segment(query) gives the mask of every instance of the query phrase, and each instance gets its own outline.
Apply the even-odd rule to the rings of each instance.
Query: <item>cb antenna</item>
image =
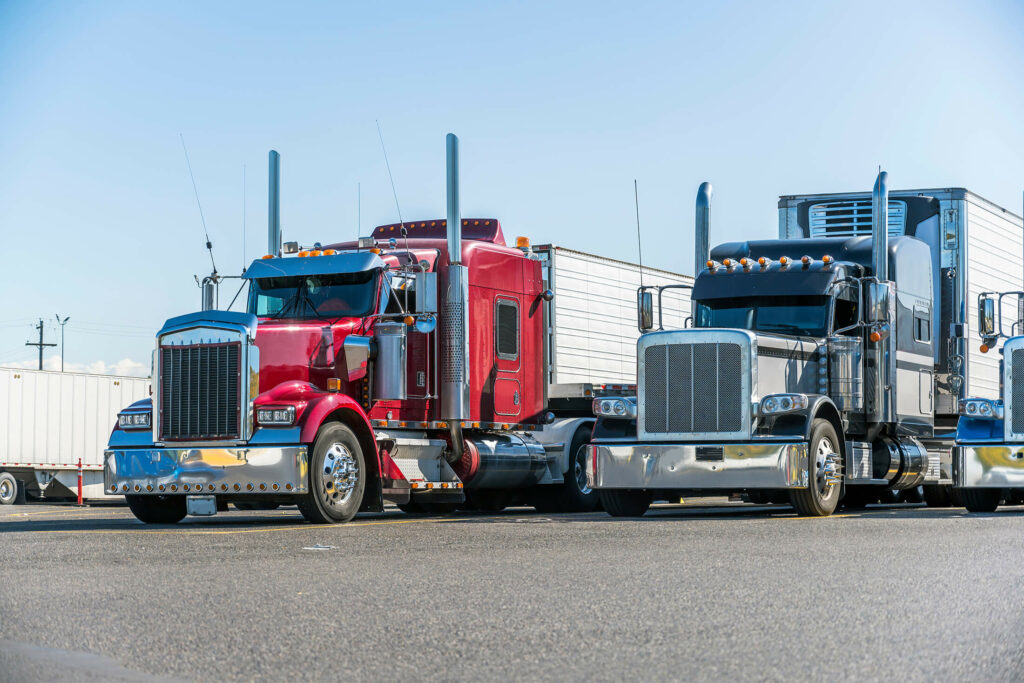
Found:
[[[215,264],[212,246],[209,236],[195,181],[183,135],[179,131],[179,135],[182,144],[185,157],[200,215],[206,241],[206,247],[209,253],[213,270],[213,276],[216,277],[217,273],[217,269]]]
[[[638,180],[634,179],[634,194],[636,214],[637,235],[638,241],[638,254],[639,268],[640,286],[643,287],[642,247],[640,227],[637,181]]]
[[[388,160],[386,149],[379,120],[375,120],[389,177],[393,193],[400,222],[400,232],[404,239],[406,254],[410,264],[416,263],[415,259],[409,250],[408,241],[408,233],[402,217],[394,181]]]

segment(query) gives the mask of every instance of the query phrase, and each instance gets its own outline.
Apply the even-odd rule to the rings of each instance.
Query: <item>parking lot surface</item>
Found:
[[[487,515],[462,513],[428,519],[388,511],[336,527],[307,525],[295,509],[226,513],[166,527],[144,527],[124,507],[18,506],[0,509],[0,680],[156,680],[583,679],[686,678],[758,680],[809,679],[1018,680],[1024,673],[1024,533],[1024,508],[1002,508],[989,516],[913,506],[875,507],[822,519],[797,518],[789,508],[734,505],[714,501],[685,506],[659,506],[641,520],[618,520],[604,514],[544,515],[525,508]]]

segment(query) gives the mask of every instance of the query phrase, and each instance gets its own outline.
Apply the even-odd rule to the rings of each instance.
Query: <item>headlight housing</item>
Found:
[[[961,415],[972,418],[989,419],[1002,419],[1004,415],[1004,411],[1002,401],[996,401],[985,399],[964,399],[959,402],[959,411]]]
[[[593,412],[596,416],[617,418],[624,419],[635,419],[637,416],[637,407],[636,398],[632,397],[610,397],[608,398],[598,398],[593,400],[592,405]]]
[[[118,414],[118,428],[124,430],[145,430],[151,428],[151,412],[123,412]]]
[[[262,426],[290,426],[294,424],[296,411],[294,406],[272,406],[270,407],[261,407],[256,409],[257,422]]]
[[[773,394],[764,397],[760,402],[759,413],[762,415],[774,415],[787,413],[805,409],[807,408],[808,402],[807,396],[803,394]]]

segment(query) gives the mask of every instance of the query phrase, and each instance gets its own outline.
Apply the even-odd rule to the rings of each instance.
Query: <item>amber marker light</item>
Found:
[[[725,258],[722,262],[723,266],[727,268],[731,268],[733,265],[733,263],[731,259]]]
[[[876,331],[872,331],[869,336],[870,341],[876,343],[881,341],[882,337],[880,333]]]
[[[415,319],[412,315],[408,315],[404,317],[404,322],[407,326],[411,326],[415,324]]]
[[[332,249],[327,249],[323,250],[323,255],[328,256],[337,254],[336,250]]]
[[[786,256],[781,256],[779,260],[779,263],[784,267],[788,265],[790,261],[790,259]]]
[[[829,255],[824,255],[822,258],[822,262],[827,265],[832,263],[834,259]]]
[[[801,261],[804,267],[808,267],[811,263],[812,261],[811,257],[805,255],[801,259]]]
[[[274,257],[272,254],[267,254],[261,257],[262,261],[263,260],[275,258]]]
[[[989,350],[989,346],[986,344],[982,344],[979,349],[982,353],[987,353]]]
[[[528,237],[522,236],[516,237],[516,247],[522,249],[526,248],[530,248],[530,241]]]
[[[336,392],[341,391],[341,382],[340,378],[328,378],[327,385],[328,391]]]

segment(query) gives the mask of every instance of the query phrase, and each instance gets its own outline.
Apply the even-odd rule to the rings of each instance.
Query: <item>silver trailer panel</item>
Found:
[[[636,292],[641,283],[641,274],[639,265],[550,245],[534,247],[534,252],[542,259],[545,282],[556,293],[549,307],[548,378],[551,396],[560,395],[560,387],[567,385],[635,384],[638,330]],[[664,296],[663,322],[666,329],[682,329],[690,315],[689,290],[667,290]],[[694,284],[692,276],[644,267],[642,272],[644,285]]]
[[[969,396],[995,398],[999,396],[998,353],[983,354],[972,333],[977,321],[977,299],[980,292],[1024,289],[1024,222],[1021,217],[963,188],[891,191],[889,195],[889,235],[894,236],[913,233],[932,249],[934,301],[933,332],[936,371],[934,411],[937,415],[956,416],[958,398]],[[871,235],[871,194],[855,193],[788,195],[779,198],[779,237],[785,239],[827,236]],[[936,209],[931,215],[914,215],[913,204],[928,199]],[[1003,313],[1006,320],[1017,320],[1016,303],[1007,300]],[[962,324],[962,335],[951,338],[951,324]]]

